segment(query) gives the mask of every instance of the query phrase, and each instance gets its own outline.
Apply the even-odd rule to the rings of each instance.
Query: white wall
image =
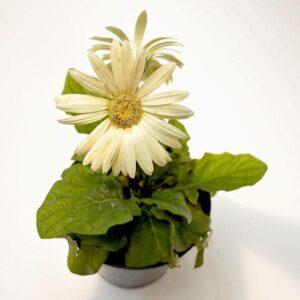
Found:
[[[212,299],[231,300],[300,299],[300,265],[299,261],[300,203],[299,177],[300,173],[300,118],[300,0],[205,0],[126,1],[66,0],[62,1],[28,0],[0,0],[0,128],[1,132],[0,179],[0,232],[1,242],[0,299],[147,299]],[[213,238],[206,255],[206,265],[200,270],[192,270],[194,253],[188,254],[183,260],[181,269],[171,271],[156,284],[142,289],[127,291],[110,286],[97,276],[81,278],[68,272],[66,265],[67,244],[62,240],[40,240],[35,229],[35,212],[54,181],[58,179],[62,170],[70,164],[69,160],[73,150],[82,138],[70,127],[55,122],[62,114],[55,109],[53,98],[60,93],[67,68],[74,67],[89,72],[90,68],[85,53],[92,43],[87,39],[96,34],[105,34],[104,26],[114,24],[132,32],[136,16],[145,7],[150,17],[146,39],[160,35],[178,35],[185,46],[182,57],[186,68],[176,72],[174,86],[189,90],[192,94],[185,104],[195,111],[195,116],[185,122],[192,138],[190,142],[191,152],[194,157],[200,157],[205,152],[250,152],[269,163],[269,171],[263,181],[253,188],[246,188],[225,195],[220,193],[213,203]]]

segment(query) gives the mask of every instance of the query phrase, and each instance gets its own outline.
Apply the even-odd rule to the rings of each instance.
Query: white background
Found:
[[[144,1],[88,1],[0,0],[0,128],[1,132],[0,179],[0,239],[0,299],[25,299],[65,299],[95,300],[100,299],[184,299],[259,300],[300,299],[300,190],[299,186],[300,164],[300,103],[300,0],[242,0],[198,1],[194,0]],[[72,128],[55,122],[63,114],[55,109],[53,98],[61,92],[67,68],[74,67],[90,73],[86,51],[92,44],[88,37],[105,34],[104,25],[118,25],[131,34],[137,14],[145,7],[150,15],[146,39],[161,35],[177,35],[185,45],[182,57],[186,66],[175,73],[174,87],[190,90],[191,95],[185,104],[195,110],[195,116],[185,122],[192,138],[190,142],[191,152],[194,157],[201,157],[204,152],[252,153],[268,163],[268,173],[258,185],[226,194],[221,192],[213,201],[213,237],[205,256],[205,267],[193,270],[194,250],[183,258],[181,268],[169,271],[162,279],[150,286],[134,290],[125,290],[111,286],[98,276],[82,277],[71,274],[66,267],[67,245],[64,240],[40,240],[35,229],[35,213],[54,181],[59,179],[61,171],[69,166],[71,153],[82,138]]]

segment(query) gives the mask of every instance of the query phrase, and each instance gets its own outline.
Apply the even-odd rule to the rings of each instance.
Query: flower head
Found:
[[[115,40],[111,47],[111,70],[97,54],[89,54],[91,64],[99,79],[87,75],[76,70],[71,70],[71,76],[82,86],[96,96],[89,95],[69,94],[57,97],[56,102],[58,108],[70,113],[78,114],[59,121],[66,124],[87,124],[101,120],[101,122],[77,148],[76,153],[84,156],[83,165],[90,165],[94,171],[99,170],[106,173],[112,168],[113,174],[117,175],[120,173],[134,177],[136,172],[136,162],[146,174],[151,175],[153,171],[153,162],[160,166],[164,166],[171,159],[168,153],[162,145],[177,148],[181,147],[180,139],[186,139],[188,135],[162,119],[180,119],[189,117],[193,114],[191,110],[176,103],[187,97],[188,93],[184,91],[171,91],[151,94],[156,89],[170,77],[175,67],[175,63],[169,63],[160,67],[140,85],[144,71],[146,59],[144,49],[140,49],[135,56],[129,43],[125,40],[122,44]]]
[[[145,54],[146,60],[144,72],[142,79],[146,78],[159,68],[162,65],[160,61],[174,62],[178,67],[182,67],[183,63],[171,52],[179,52],[174,48],[177,47],[182,46],[176,38],[168,36],[163,36],[157,37],[144,44],[143,45],[143,41],[147,23],[147,11],[142,11],[138,17],[136,22],[135,27],[134,39],[131,40],[120,28],[114,26],[110,26],[106,27],[107,30],[115,35],[116,37],[121,43],[125,41],[130,41],[134,51],[140,50],[141,48],[145,50]],[[111,59],[109,51],[110,51],[111,45],[114,39],[112,38],[99,36],[95,36],[91,38],[100,43],[93,46],[90,50],[90,52],[94,52],[99,51],[103,52],[102,59],[105,60],[109,60]]]

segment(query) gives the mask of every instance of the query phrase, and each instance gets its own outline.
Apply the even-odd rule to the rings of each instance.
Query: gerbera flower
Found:
[[[174,47],[183,46],[176,39],[172,37],[166,36],[157,37],[142,45],[147,23],[147,11],[142,11],[138,17],[135,26],[135,30],[134,39],[130,40],[123,30],[119,28],[114,26],[110,26],[106,27],[107,30],[115,35],[121,42],[126,41],[130,41],[134,51],[137,51],[141,48],[145,49],[146,61],[143,79],[146,78],[159,68],[163,64],[161,64],[160,60],[170,62],[174,62],[180,69],[183,65],[182,61],[178,59],[175,55],[169,52],[178,52]],[[90,52],[103,51],[104,53],[102,57],[103,60],[110,60],[110,53],[105,53],[106,51],[110,52],[111,44],[113,42],[113,38],[97,36],[92,37],[92,39],[101,42],[93,46],[90,50]]]
[[[116,177],[120,172],[133,178],[136,172],[136,162],[146,174],[151,175],[153,171],[153,162],[160,166],[164,166],[171,159],[168,153],[161,144],[175,148],[181,148],[180,139],[186,139],[187,135],[177,128],[168,123],[163,119],[180,119],[189,117],[193,114],[190,109],[175,103],[182,100],[188,96],[187,91],[172,91],[150,94],[168,79],[174,70],[176,63],[169,63],[162,66],[150,76],[140,85],[145,66],[145,49],[140,49],[135,57],[128,41],[124,41],[121,45],[116,39],[112,44],[111,51],[111,71],[100,57],[95,54],[88,54],[92,66],[99,79],[87,75],[75,70],[70,71],[71,76],[82,86],[96,96],[88,95],[68,94],[57,97],[57,108],[76,115],[59,121],[66,124],[87,124],[103,120],[78,147],[76,153],[84,156],[83,165],[90,165],[93,171],[101,170],[105,174],[112,168],[113,173]]]

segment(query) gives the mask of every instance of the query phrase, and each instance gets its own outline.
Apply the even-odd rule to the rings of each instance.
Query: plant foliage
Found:
[[[63,172],[61,179],[54,184],[37,213],[37,228],[41,238],[66,238],[69,244],[68,265],[71,272],[81,275],[87,275],[96,273],[104,262],[108,262],[133,268],[143,268],[165,263],[171,267],[178,266],[178,258],[193,246],[197,247],[198,253],[195,262],[195,267],[200,267],[203,263],[204,250],[211,232],[209,215],[205,214],[201,197],[204,193],[213,195],[219,191],[229,191],[245,186],[254,184],[262,178],[268,168],[264,163],[250,154],[244,154],[234,155],[229,153],[217,154],[206,153],[201,159],[190,159],[187,142],[182,142],[182,149],[174,150],[168,149],[173,160],[164,167],[156,167],[153,176],[147,176],[138,169],[137,176],[133,179],[122,176],[116,177],[91,171],[89,167],[82,165],[82,157],[73,156],[74,163]],[[77,89],[81,88],[68,76],[64,91],[66,93],[82,92]],[[172,124],[185,131],[184,127],[180,122],[172,120]],[[89,132],[90,128],[85,127],[81,132]]]

